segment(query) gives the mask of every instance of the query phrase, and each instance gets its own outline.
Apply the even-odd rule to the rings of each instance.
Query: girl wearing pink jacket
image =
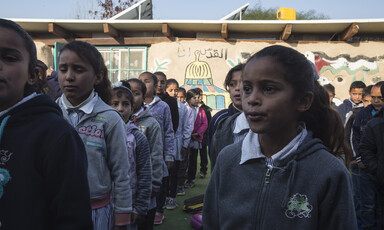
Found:
[[[202,148],[203,135],[208,126],[208,123],[206,115],[203,109],[198,106],[200,94],[194,89],[192,89],[187,92],[186,98],[189,108],[194,115],[194,127],[191,136],[191,140],[189,146],[189,157],[188,174],[188,178],[185,184],[185,188],[191,188],[195,186],[194,181],[197,169],[197,162],[198,150]]]

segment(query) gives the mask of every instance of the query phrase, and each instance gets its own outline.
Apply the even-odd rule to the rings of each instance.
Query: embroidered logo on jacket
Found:
[[[139,126],[137,127],[142,134],[146,135],[146,131],[147,127],[145,126]]]
[[[309,204],[307,196],[297,193],[296,194],[292,196],[288,202],[286,211],[285,213],[288,218],[293,218],[297,217],[302,218],[309,218],[311,217],[310,213],[313,209],[312,205]]]
[[[8,152],[8,150],[0,150],[0,165],[5,165],[6,162],[8,162],[12,154],[11,152]]]

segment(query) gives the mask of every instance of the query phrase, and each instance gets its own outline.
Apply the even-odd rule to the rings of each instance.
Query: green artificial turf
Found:
[[[155,225],[154,230],[193,230],[190,224],[190,217],[194,214],[190,214],[183,211],[182,208],[184,200],[201,194],[204,194],[210,177],[210,162],[208,165],[208,170],[207,175],[204,179],[199,178],[200,162],[200,158],[198,157],[197,175],[195,181],[195,187],[189,189],[185,189],[187,195],[181,196],[176,196],[176,202],[178,206],[175,210],[165,210],[164,213],[165,219],[163,220],[163,224],[159,225]]]

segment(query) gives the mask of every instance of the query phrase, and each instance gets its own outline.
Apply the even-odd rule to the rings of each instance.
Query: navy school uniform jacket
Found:
[[[22,229],[37,229],[41,230],[62,229],[92,229],[91,209],[87,176],[87,162],[86,153],[82,142],[76,132],[62,117],[60,108],[46,95],[39,95],[12,109],[1,117],[0,121],[4,129],[0,129],[1,133],[0,152],[0,170],[2,174],[7,171],[11,179],[5,184],[0,182],[0,196],[0,215],[1,229],[11,230]]]
[[[361,159],[365,166],[367,171],[374,175],[377,179],[378,184],[383,191],[384,187],[384,110],[382,109],[376,114],[375,114],[374,118],[368,122],[365,128],[359,147],[359,151],[361,155]]]

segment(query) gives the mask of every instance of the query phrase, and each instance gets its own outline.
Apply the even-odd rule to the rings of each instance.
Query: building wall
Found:
[[[224,89],[223,83],[226,75],[230,68],[240,63],[244,63],[252,54],[265,47],[274,44],[287,46],[297,50],[307,56],[307,58],[315,63],[320,76],[320,80],[322,84],[330,83],[336,87],[336,99],[343,100],[348,98],[348,92],[349,86],[353,81],[358,80],[364,81],[367,85],[374,84],[379,81],[384,80],[384,42],[364,42],[356,43],[334,42],[301,42],[295,43],[254,41],[230,42],[224,42],[220,40],[212,41],[179,39],[174,42],[167,42],[154,44],[149,47],[148,52],[148,72],[163,71],[170,78],[175,78],[182,85],[189,87],[185,79],[197,78],[212,79],[214,87],[209,88],[210,92],[208,94],[224,95],[224,102],[226,107],[230,103],[228,95],[222,92]],[[53,49],[41,43],[37,42],[38,58],[47,63],[48,67],[53,65]]]

